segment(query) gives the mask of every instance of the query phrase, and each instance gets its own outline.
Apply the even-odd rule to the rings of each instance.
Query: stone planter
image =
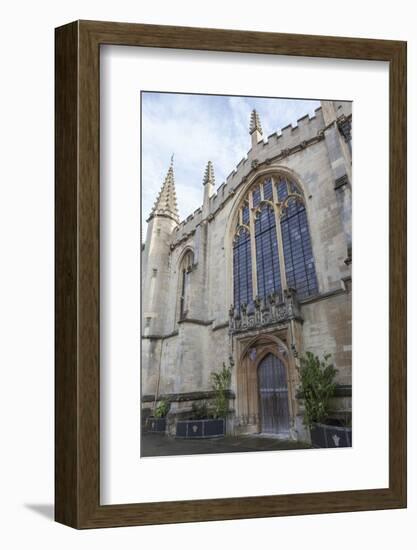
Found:
[[[166,417],[158,418],[153,417],[149,417],[147,420],[147,431],[153,433],[165,433],[166,429]]]
[[[225,433],[225,423],[224,419],[205,419],[201,420],[178,420],[176,424],[176,438],[193,439],[215,438],[224,437]]]
[[[314,423],[311,429],[311,441],[314,448],[327,448],[350,447],[352,446],[352,429],[333,425]]]

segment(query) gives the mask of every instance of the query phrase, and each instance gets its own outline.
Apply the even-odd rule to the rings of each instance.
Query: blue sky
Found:
[[[202,180],[208,159],[213,161],[217,188],[221,185],[227,176],[247,153],[250,148],[249,124],[251,111],[255,108],[260,116],[264,138],[291,123],[295,126],[297,119],[308,113],[313,116],[315,109],[320,105],[319,101],[219,96],[148,92],[142,92],[142,196],[143,230],[147,230],[145,220],[148,216],[165,177],[172,153],[174,156],[174,169],[179,211],[182,220],[201,205],[203,196]]]

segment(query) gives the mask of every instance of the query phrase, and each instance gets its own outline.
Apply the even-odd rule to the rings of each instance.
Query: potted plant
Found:
[[[225,421],[228,411],[229,391],[231,380],[231,372],[232,366],[227,367],[223,362],[222,370],[211,373],[212,388],[214,395],[214,401],[211,409],[205,401],[199,404],[193,403],[190,418],[186,420],[178,420],[176,424],[176,437],[183,438],[209,438],[224,437],[225,433]]]
[[[165,399],[161,399],[155,408],[154,415],[148,418],[148,429],[150,432],[161,433],[165,433],[166,429],[166,417],[170,409],[170,403]]]
[[[329,361],[331,354],[325,354],[322,359],[310,352],[306,352],[305,356],[301,357],[300,378],[300,395],[304,402],[304,423],[310,430],[312,445],[319,448],[324,447],[351,447],[351,428],[347,421],[345,426],[340,419],[330,418],[330,400],[335,396],[336,386],[335,379],[337,371]]]

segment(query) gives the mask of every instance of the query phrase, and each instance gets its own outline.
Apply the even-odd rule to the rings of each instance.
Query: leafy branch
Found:
[[[337,371],[333,365],[329,361],[331,354],[325,354],[322,360],[317,356],[310,352],[306,352],[305,356],[301,357],[300,377],[301,385],[301,391],[305,407],[304,420],[304,424],[311,428],[313,424],[323,422],[329,416],[329,405],[330,399],[334,396],[336,387],[335,378]]]
[[[231,377],[232,365],[227,367],[224,362],[221,371],[211,373],[212,387],[215,394],[214,403],[214,414],[215,418],[225,418],[228,412],[228,392],[231,382]]]

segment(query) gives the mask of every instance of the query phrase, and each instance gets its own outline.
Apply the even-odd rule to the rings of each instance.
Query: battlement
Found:
[[[219,191],[224,185],[223,196],[227,196],[234,191],[244,177],[255,167],[253,161],[256,159],[260,163],[277,156],[281,150],[290,149],[301,142],[308,141],[317,136],[318,132],[323,129],[324,125],[323,119],[321,115],[321,106],[315,110],[315,114],[312,118],[307,114],[297,120],[296,126],[288,125],[274,133],[269,135],[267,139],[259,142],[255,147],[250,149],[245,157],[241,159],[237,165],[227,177],[226,180],[218,190],[216,195],[219,195]]]
[[[298,119],[296,125],[289,124],[268,136],[265,140],[260,141],[248,151],[247,155],[240,160],[209,200],[209,222],[216,214],[235,193],[237,189],[246,179],[250,172],[262,164],[280,160],[305,149],[323,139],[323,130],[325,126],[321,107],[318,107],[312,117],[307,114]],[[202,208],[200,207],[178,225],[173,234],[173,241],[174,245],[188,236],[192,235],[198,225],[202,220]]]
[[[173,244],[183,239],[191,234],[194,234],[196,227],[201,223],[202,219],[202,207],[198,207],[197,209],[184,220],[174,229],[173,236]]]

